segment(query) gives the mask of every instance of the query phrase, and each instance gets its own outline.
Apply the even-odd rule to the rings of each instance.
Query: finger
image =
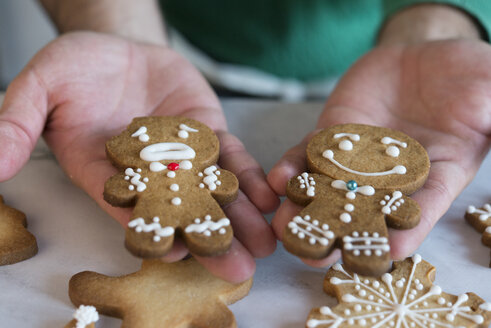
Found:
[[[224,168],[232,172],[237,176],[241,190],[245,193],[250,200],[261,212],[266,213],[271,212],[277,208],[279,204],[279,199],[267,183],[265,174],[263,170],[256,160],[248,153],[240,140],[226,131],[220,130],[216,132],[221,144],[219,165]]]
[[[0,181],[6,180],[14,176],[28,160],[44,127],[48,111],[48,99],[47,90],[31,70],[25,69],[10,85],[7,90],[0,112],[0,149],[2,149],[2,155],[0,158]]]
[[[463,177],[465,176],[461,169],[454,165],[436,162],[432,164],[430,174],[423,188],[411,196],[421,207],[421,219],[419,224],[411,230],[391,230],[390,234],[391,254],[393,259],[404,259],[415,251],[423,241],[436,223],[442,217],[465,184]]]
[[[282,240],[283,233],[285,228],[295,215],[296,215],[301,211],[302,207],[294,203],[287,198],[280,206],[276,212],[274,217],[271,223],[271,225],[278,240]]]
[[[302,259],[302,262],[312,267],[315,267],[320,268],[330,266],[338,261],[341,257],[341,250],[340,250],[336,248],[325,258],[319,260],[307,259]]]
[[[224,208],[227,217],[231,218],[231,221],[235,236],[252,255],[257,258],[262,258],[268,256],[273,253],[276,247],[276,238],[270,226],[258,210],[248,199],[243,193],[239,191],[238,199]]]
[[[313,136],[321,130],[317,130],[310,133],[297,145],[287,151],[271,170],[268,175],[267,180],[277,195],[285,195],[287,182],[292,177],[306,170],[306,148],[308,143]]]
[[[161,259],[163,262],[170,263],[179,261],[185,258],[189,253],[189,252],[184,243],[180,238],[175,238],[174,241],[171,251],[163,257]]]
[[[252,277],[255,271],[255,264],[254,260],[247,250],[238,240],[234,239],[230,249],[226,254],[214,257],[202,257],[193,255],[206,269],[216,276],[232,283],[240,283]]]

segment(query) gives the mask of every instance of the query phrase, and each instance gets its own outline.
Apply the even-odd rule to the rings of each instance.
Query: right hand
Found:
[[[223,168],[232,171],[238,178],[242,189],[237,200],[225,209],[232,223],[236,237],[229,252],[225,255],[213,258],[196,258],[212,273],[232,282],[244,281],[253,275],[255,266],[253,257],[265,257],[275,250],[275,236],[260,212],[274,211],[280,201],[266,182],[264,172],[236,137],[227,132],[226,122],[219,101],[205,80],[193,66],[169,48],[136,43],[107,35],[84,32],[67,34],[50,43],[35,56],[15,80],[10,84],[0,111],[0,146],[4,154],[0,160],[0,182],[14,176],[28,160],[30,155],[42,133],[61,166],[74,183],[83,189],[108,213],[125,227],[131,217],[131,210],[112,207],[102,199],[104,182],[117,171],[106,158],[104,144],[110,137],[119,133],[130,123],[133,117],[156,115],[181,115],[201,121],[216,131],[221,143],[221,159],[219,163]],[[173,262],[184,257],[188,252],[179,242],[165,259]]]

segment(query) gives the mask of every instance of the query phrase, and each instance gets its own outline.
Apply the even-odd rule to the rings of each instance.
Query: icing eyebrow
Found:
[[[347,137],[353,141],[358,141],[360,140],[360,136],[358,134],[346,133],[339,133],[334,135],[334,139],[342,138],[343,137]]]
[[[402,147],[402,148],[406,148],[407,147],[407,143],[403,142],[400,141],[389,137],[383,137],[381,140],[382,143],[386,145],[391,144],[391,143],[396,144]]]

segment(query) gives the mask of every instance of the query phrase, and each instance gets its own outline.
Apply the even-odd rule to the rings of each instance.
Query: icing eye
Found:
[[[339,149],[342,150],[347,151],[351,151],[353,149],[353,145],[351,141],[349,140],[342,140],[339,144]]]
[[[398,157],[400,153],[400,151],[398,147],[394,146],[390,145],[392,146],[387,147],[386,152],[386,154],[392,157]]]

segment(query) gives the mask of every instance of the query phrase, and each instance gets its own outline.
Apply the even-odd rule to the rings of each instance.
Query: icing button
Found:
[[[353,180],[349,180],[346,184],[346,188],[351,191],[355,191],[356,190],[358,186],[356,181]]]
[[[169,164],[168,163],[167,167],[169,170],[174,171],[178,170],[179,168],[179,164],[174,162],[173,162]]]

